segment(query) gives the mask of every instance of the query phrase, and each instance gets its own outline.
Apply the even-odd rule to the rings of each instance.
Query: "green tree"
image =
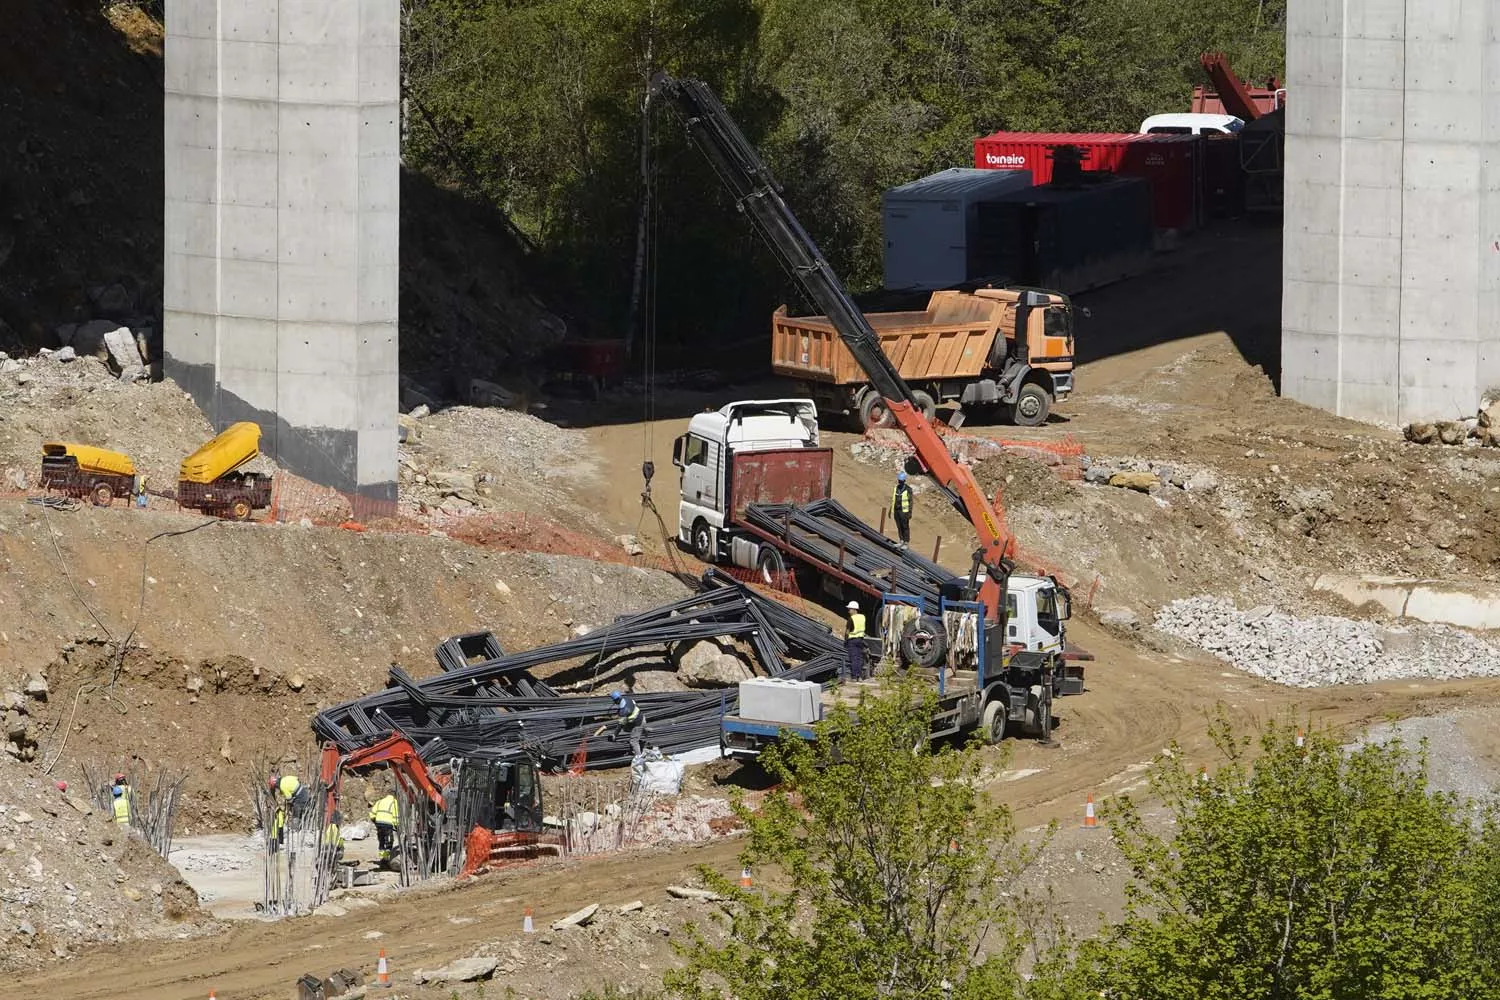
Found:
[[[1155,834],[1128,798],[1115,809],[1110,823],[1134,875],[1127,917],[1109,937],[1086,947],[1073,989],[1089,996],[1102,987],[1137,1000],[1319,998],[1456,1000],[1497,995],[1494,976],[1481,977],[1481,948],[1489,947],[1481,875],[1489,861],[1465,804],[1428,787],[1424,748],[1414,752],[1397,742],[1346,749],[1329,733],[1310,734],[1302,747],[1288,726],[1272,724],[1259,736],[1259,754],[1221,718],[1211,730],[1224,762],[1213,776],[1192,774],[1177,753],[1168,754],[1154,769],[1152,787],[1176,817],[1172,837]]]
[[[1013,887],[1029,856],[1016,845],[1009,811],[990,802],[980,786],[980,755],[972,750],[929,750],[925,737],[934,702],[931,694],[907,685],[880,699],[863,698],[855,709],[841,708],[820,726],[817,742],[786,741],[762,759],[780,785],[757,811],[738,809],[749,830],[744,862],[764,871],[774,866],[785,880],[785,890],[741,890],[717,874],[705,873],[714,887],[735,900],[727,941],[718,946],[697,935],[686,950],[687,967],[668,976],[667,986],[681,996],[705,998],[727,994],[742,1000],[789,1000],[941,997],[946,980],[954,997],[993,1000],[1015,995],[1020,983],[1015,970],[1023,940],[1004,892]]]

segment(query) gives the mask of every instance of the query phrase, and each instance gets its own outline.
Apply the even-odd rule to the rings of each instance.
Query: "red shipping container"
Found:
[[[1201,220],[1203,175],[1200,152],[1202,137],[1176,134],[1099,133],[1030,133],[1000,132],[975,140],[975,166],[982,169],[1030,170],[1037,185],[1051,182],[1053,170],[1053,150],[1062,145],[1077,147],[1082,155],[1082,168],[1087,171],[1108,172],[1147,179],[1152,187],[1153,223],[1159,229],[1192,230]]]

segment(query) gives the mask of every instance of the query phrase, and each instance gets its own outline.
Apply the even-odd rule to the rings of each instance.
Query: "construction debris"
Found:
[[[417,970],[413,975],[414,982],[419,985],[428,984],[438,985],[485,980],[492,976],[498,964],[498,959],[494,957],[471,957],[454,961],[436,970]]]
[[[599,904],[593,903],[569,915],[554,922],[551,927],[554,931],[568,928],[585,926],[591,921],[599,909]]]
[[[1296,688],[1414,678],[1446,679],[1500,676],[1500,649],[1462,630],[1434,623],[1384,628],[1375,623],[1325,615],[1298,618],[1266,606],[1240,611],[1226,598],[1198,597],[1171,602],[1156,614],[1155,628],[1193,643],[1248,673]]]
[[[665,888],[669,895],[679,899],[706,901],[720,901],[724,897],[712,891],[682,886],[670,885]]]

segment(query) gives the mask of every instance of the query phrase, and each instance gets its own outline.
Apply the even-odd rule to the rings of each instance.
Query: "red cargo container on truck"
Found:
[[[1053,174],[1053,151],[1060,146],[1073,146],[1081,151],[1083,170],[1144,178],[1151,183],[1153,224],[1159,229],[1190,230],[1202,221],[1202,138],[1193,135],[1117,133],[1034,133],[1000,132],[975,140],[975,166],[981,169],[1030,170],[1037,186],[1050,182]]]

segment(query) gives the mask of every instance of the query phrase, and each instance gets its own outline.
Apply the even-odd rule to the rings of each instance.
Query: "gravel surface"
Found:
[[[1428,780],[1434,789],[1455,794],[1464,799],[1480,800],[1488,798],[1500,784],[1500,772],[1479,747],[1475,747],[1467,731],[1472,726],[1489,727],[1489,712],[1470,709],[1443,713],[1435,716],[1419,717],[1373,726],[1351,747],[1389,742],[1397,739],[1414,751],[1422,739],[1427,741]]]
[[[1413,678],[1442,679],[1500,676],[1500,649],[1460,629],[1428,624],[1392,627],[1327,615],[1299,618],[1263,606],[1241,611],[1228,599],[1202,596],[1175,601],[1161,608],[1154,621],[1156,629],[1199,646],[1247,673],[1289,686],[1309,687]]]

